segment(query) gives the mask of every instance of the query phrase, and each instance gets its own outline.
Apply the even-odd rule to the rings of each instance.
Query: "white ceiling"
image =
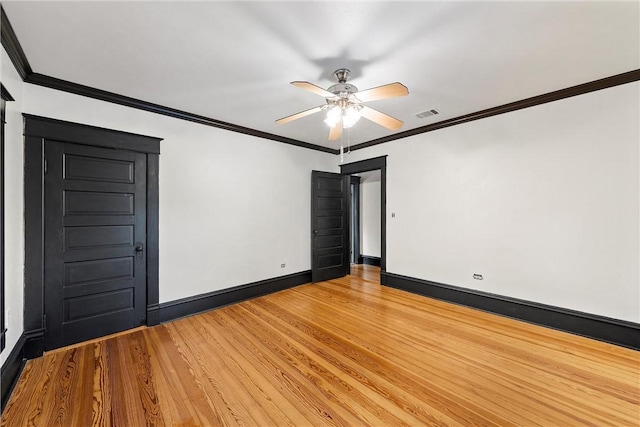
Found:
[[[333,83],[333,70],[344,66],[352,70],[351,82],[361,90],[399,80],[409,88],[410,96],[372,102],[367,105],[405,121],[401,131],[640,68],[640,2],[617,2],[379,2],[240,2],[159,2],[25,2],[3,1],[3,6],[32,67],[35,72],[254,129],[336,149],[340,141],[327,141],[328,129],[320,113],[283,125],[275,125],[274,120],[325,103],[323,98],[288,84],[295,80],[305,80],[326,88]],[[389,135],[391,131],[362,119],[343,139],[352,145]],[[433,107],[441,111],[441,115],[419,120],[412,115]]]

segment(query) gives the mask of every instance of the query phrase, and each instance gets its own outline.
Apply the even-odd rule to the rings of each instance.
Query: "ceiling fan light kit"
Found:
[[[320,111],[326,111],[325,123],[330,127],[329,140],[339,139],[342,135],[342,129],[347,129],[353,126],[363,117],[391,130],[397,130],[403,125],[402,121],[366,106],[362,103],[376,100],[408,95],[408,90],[405,86],[398,82],[393,83],[361,91],[355,86],[347,81],[350,75],[350,70],[342,67],[333,73],[338,83],[331,86],[326,90],[307,81],[295,81],[290,84],[324,97],[326,104],[276,120],[276,124],[283,124]]]
[[[335,127],[340,122],[342,122],[342,127],[346,129],[352,127],[361,117],[359,105],[338,102],[338,103],[328,108],[326,119],[323,121],[330,127]]]

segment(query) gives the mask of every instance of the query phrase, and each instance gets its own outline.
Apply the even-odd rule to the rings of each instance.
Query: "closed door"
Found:
[[[317,171],[312,171],[312,280],[315,282],[342,277],[349,273],[349,215],[349,176]]]
[[[44,276],[45,292],[45,346],[47,350],[129,329],[146,323],[146,155],[129,151],[92,147],[68,143],[45,141],[45,198],[44,202],[45,250]]]

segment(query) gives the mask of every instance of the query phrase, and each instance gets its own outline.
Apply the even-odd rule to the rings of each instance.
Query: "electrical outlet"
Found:
[[[285,268],[286,266],[285,262],[284,264],[283,262],[280,266],[280,268]]]

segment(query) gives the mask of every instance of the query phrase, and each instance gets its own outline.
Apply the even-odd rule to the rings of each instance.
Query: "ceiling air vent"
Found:
[[[416,113],[414,116],[419,119],[423,119],[434,115],[440,114],[440,112],[436,109],[430,109],[419,113]]]

